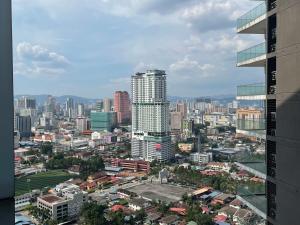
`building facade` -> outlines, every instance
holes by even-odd
[[[31,117],[29,116],[24,116],[16,115],[16,127],[17,131],[19,131],[21,139],[23,137],[30,137],[31,135]]]
[[[104,112],[92,111],[91,114],[91,130],[94,131],[112,131],[115,127],[117,123],[116,114],[115,112]]]
[[[178,133],[182,132],[183,124],[183,116],[181,112],[171,112],[170,114],[171,118],[170,122],[171,126],[171,131],[174,132],[180,132]]]
[[[298,201],[300,200],[300,166],[298,162],[300,155],[298,148],[300,139],[299,128],[300,120],[298,115],[300,110],[300,101],[299,97],[300,83],[299,69],[300,59],[300,51],[299,46],[300,34],[299,30],[300,18],[300,0],[265,0],[238,20],[238,33],[259,34],[264,35],[266,40],[265,42],[245,50],[238,53],[238,66],[257,67],[262,67],[265,69],[266,109],[266,203],[265,216],[268,225],[295,224],[299,223],[298,215],[299,213]]]
[[[117,116],[118,124],[122,124],[130,122],[131,113],[130,110],[130,101],[128,92],[124,91],[116,91],[114,95],[114,110],[117,114]]]
[[[106,112],[110,112],[112,107],[112,100],[109,98],[104,98],[103,103],[103,111]]]
[[[88,193],[84,191],[81,191],[79,187],[75,185],[70,184],[65,186],[62,183],[63,187],[59,185],[55,188],[55,194],[44,195],[37,198],[37,208],[46,210],[49,212],[49,216],[52,220],[56,220],[60,222],[71,219],[75,219],[80,215],[80,210],[83,205],[88,199]]]
[[[169,126],[169,103],[167,99],[167,92],[166,75],[165,71],[157,70],[149,70],[145,73],[138,73],[132,76],[132,157],[137,158],[142,158],[151,161],[156,159],[162,161],[170,160],[174,155],[174,150],[171,145],[171,140]]]
[[[76,120],[76,129],[81,132],[86,131],[84,130],[88,130],[88,121],[86,117],[77,117]]]

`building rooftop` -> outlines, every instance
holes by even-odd
[[[64,200],[64,199],[54,195],[44,195],[46,196],[38,197],[41,199],[49,203],[60,202]]]

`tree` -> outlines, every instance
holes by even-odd
[[[124,225],[125,223],[125,217],[123,213],[124,212],[117,211],[119,212],[112,212],[110,213],[110,217],[111,219],[110,224],[117,225]]]
[[[81,210],[81,212],[80,214],[83,219],[83,224],[88,225],[108,225],[108,222],[104,216],[104,211],[106,208],[106,206],[100,205],[98,205],[94,203],[87,203],[85,204],[84,204]]]
[[[135,217],[136,222],[141,222],[141,224],[143,224],[147,216],[147,215],[144,209],[142,209],[138,211],[136,215],[136,219]]]
[[[195,207],[193,206],[188,209],[186,220],[189,221],[195,221],[197,224],[202,225],[213,225],[214,223],[211,216],[204,214],[199,213],[199,207],[197,206]]]
[[[44,142],[41,146],[41,153],[45,155],[51,156],[53,152],[53,145],[51,143],[47,142],[45,144]]]
[[[166,202],[162,201],[159,201],[158,204],[158,211],[162,213],[167,213],[170,207],[170,205],[167,205]]]

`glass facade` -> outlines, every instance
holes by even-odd
[[[111,130],[115,127],[117,118],[116,117],[116,113],[114,112],[91,112],[91,129],[94,131],[113,131]]]

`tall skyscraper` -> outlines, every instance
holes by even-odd
[[[36,100],[33,98],[28,97],[24,96],[22,97],[21,98],[17,100],[17,108],[20,109],[36,109]]]
[[[75,116],[75,112],[74,108],[75,110],[74,100],[71,98],[67,98],[66,103],[66,116],[70,118],[74,118]]]
[[[185,103],[177,103],[176,108],[176,110],[177,112],[181,112],[184,119],[188,118],[187,117],[187,104]]]
[[[145,73],[138,73],[132,76],[132,157],[137,158],[142,158],[151,161],[156,159],[160,161],[167,161],[174,157],[174,151],[171,145],[171,140],[169,126],[169,103],[167,100],[167,92],[166,75],[165,71],[159,70],[149,70]]]
[[[31,117],[29,116],[24,116],[16,115],[16,128],[19,132],[20,133],[20,137],[30,137],[31,133]]]
[[[130,101],[128,92],[124,91],[116,91],[114,95],[114,110],[117,114],[117,120],[119,124],[127,123],[130,122]]]
[[[112,104],[112,100],[109,98],[104,98],[103,103],[103,111],[106,112],[110,112],[111,110]]]
[[[102,100],[98,100],[96,103],[95,107],[97,112],[102,112],[103,110],[103,101]]]
[[[170,113],[171,117],[171,131],[174,132],[180,132],[182,131],[183,123],[183,116],[181,112],[172,112]]]
[[[47,100],[45,104],[45,112],[48,112],[55,113],[56,109],[55,111],[56,105],[56,100],[53,96],[49,95],[47,98]]]
[[[81,132],[82,132],[88,129],[88,124],[87,120],[88,122],[87,118],[83,117],[77,117],[76,120],[76,129]]]
[[[85,109],[84,104],[80,103],[77,105],[77,113],[79,117],[81,117],[85,115]]]

